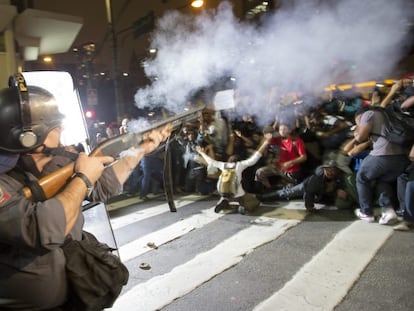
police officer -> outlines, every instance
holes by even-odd
[[[109,156],[88,157],[84,152],[76,154],[74,174],[64,188],[51,198],[30,200],[21,194],[21,189],[29,183],[34,183],[40,178],[73,161],[74,148],[64,148],[60,143],[61,125],[64,117],[59,111],[54,96],[45,89],[33,86],[26,86],[22,74],[17,74],[8,88],[0,90],[0,153],[2,162],[0,176],[0,309],[41,310],[53,309],[65,304],[68,296],[68,287],[65,271],[65,259],[61,247],[68,235],[75,239],[80,239],[84,220],[81,211],[82,202],[87,196],[90,201],[103,201],[121,192],[123,183],[144,155],[154,150],[170,133],[169,127],[151,131],[148,140],[117,161]]]

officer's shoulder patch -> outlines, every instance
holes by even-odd
[[[0,204],[2,204],[6,202],[11,196],[10,193],[3,191],[3,190],[0,186]]]

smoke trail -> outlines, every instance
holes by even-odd
[[[272,87],[276,86],[283,91],[296,91],[311,92],[319,90],[331,83],[353,82],[383,78],[392,71],[403,52],[405,42],[408,38],[407,25],[412,17],[412,8],[408,7],[405,0],[343,0],[323,6],[317,1],[290,1],[281,1],[282,6],[259,27],[248,23],[241,22],[234,17],[231,4],[223,1],[216,10],[207,11],[196,17],[188,16],[175,11],[169,12],[159,19],[151,44],[158,49],[157,57],[147,62],[146,73],[149,77],[157,77],[152,85],[135,93],[135,101],[139,107],[146,106],[150,102],[162,103],[165,108],[175,111],[182,109],[188,97],[200,88],[210,85],[222,77],[230,75],[236,79],[238,88],[242,94],[248,94],[262,98],[267,95]],[[253,114],[263,115],[264,99],[257,102],[250,103],[248,107]],[[338,81],[341,76],[346,77],[346,81]]]

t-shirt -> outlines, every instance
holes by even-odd
[[[391,155],[399,155],[408,153],[406,149],[399,145],[390,143],[385,137],[375,135],[371,135],[371,139],[373,142],[373,146],[370,155],[376,156]],[[385,135],[385,127],[384,118],[381,112],[377,111],[365,111],[361,116],[360,125],[363,126],[370,124],[372,125],[371,133],[378,133],[381,135]]]
[[[272,138],[270,145],[278,145],[280,150],[279,153],[279,157],[278,166],[280,167],[282,163],[295,159],[302,155],[306,154],[305,144],[304,144],[303,140],[299,137],[284,139],[280,136]],[[300,171],[300,164],[294,164],[285,171],[287,173],[291,173]]]

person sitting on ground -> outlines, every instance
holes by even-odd
[[[248,151],[254,144],[253,140],[249,137],[250,133],[244,129],[236,128],[234,128],[232,132],[230,134],[228,139],[228,143],[226,147],[226,155],[229,157],[234,154],[238,154],[242,157],[248,157]]]
[[[215,212],[217,213],[224,209],[230,208],[230,202],[233,201],[239,203],[238,212],[244,215],[246,211],[251,212],[260,204],[256,197],[246,193],[242,185],[242,174],[245,169],[255,164],[260,159],[267,147],[269,140],[264,138],[264,141],[255,153],[247,159],[243,160],[237,155],[230,156],[227,162],[218,161],[211,158],[204,152],[202,147],[198,146],[196,149],[199,153],[210,166],[216,167],[222,171],[222,173],[217,183],[217,189],[221,197],[215,208]],[[223,189],[227,187],[221,187],[225,174],[228,174],[229,182],[229,189]]]
[[[350,125],[348,123],[344,118],[336,115],[331,115],[327,114],[320,108],[310,113],[309,117],[309,121],[311,125],[310,129],[316,137],[321,147],[325,154],[327,154],[333,150],[339,149],[342,144],[348,137]],[[325,155],[322,155],[322,158],[325,159]]]
[[[282,200],[298,199],[303,198],[306,211],[311,212],[315,211],[315,203],[321,203],[329,205],[334,204],[340,208],[350,208],[355,203],[345,189],[345,185],[343,181],[343,176],[335,161],[330,160],[319,166],[318,166],[313,174],[305,179],[304,181],[292,187],[282,189],[257,196],[260,201],[267,202]]]
[[[307,157],[304,141],[301,138],[293,135],[293,126],[291,126],[285,121],[280,123],[279,128],[279,136],[273,137],[273,127],[265,127],[263,132],[266,139],[270,140],[269,146],[273,151],[276,147],[280,152],[275,151],[275,156],[271,164],[257,169],[254,177],[259,189],[262,185],[267,190],[273,188],[268,177],[275,176],[282,177],[282,181],[284,185],[289,184],[297,184],[303,179],[303,175],[300,164],[306,161]]]

